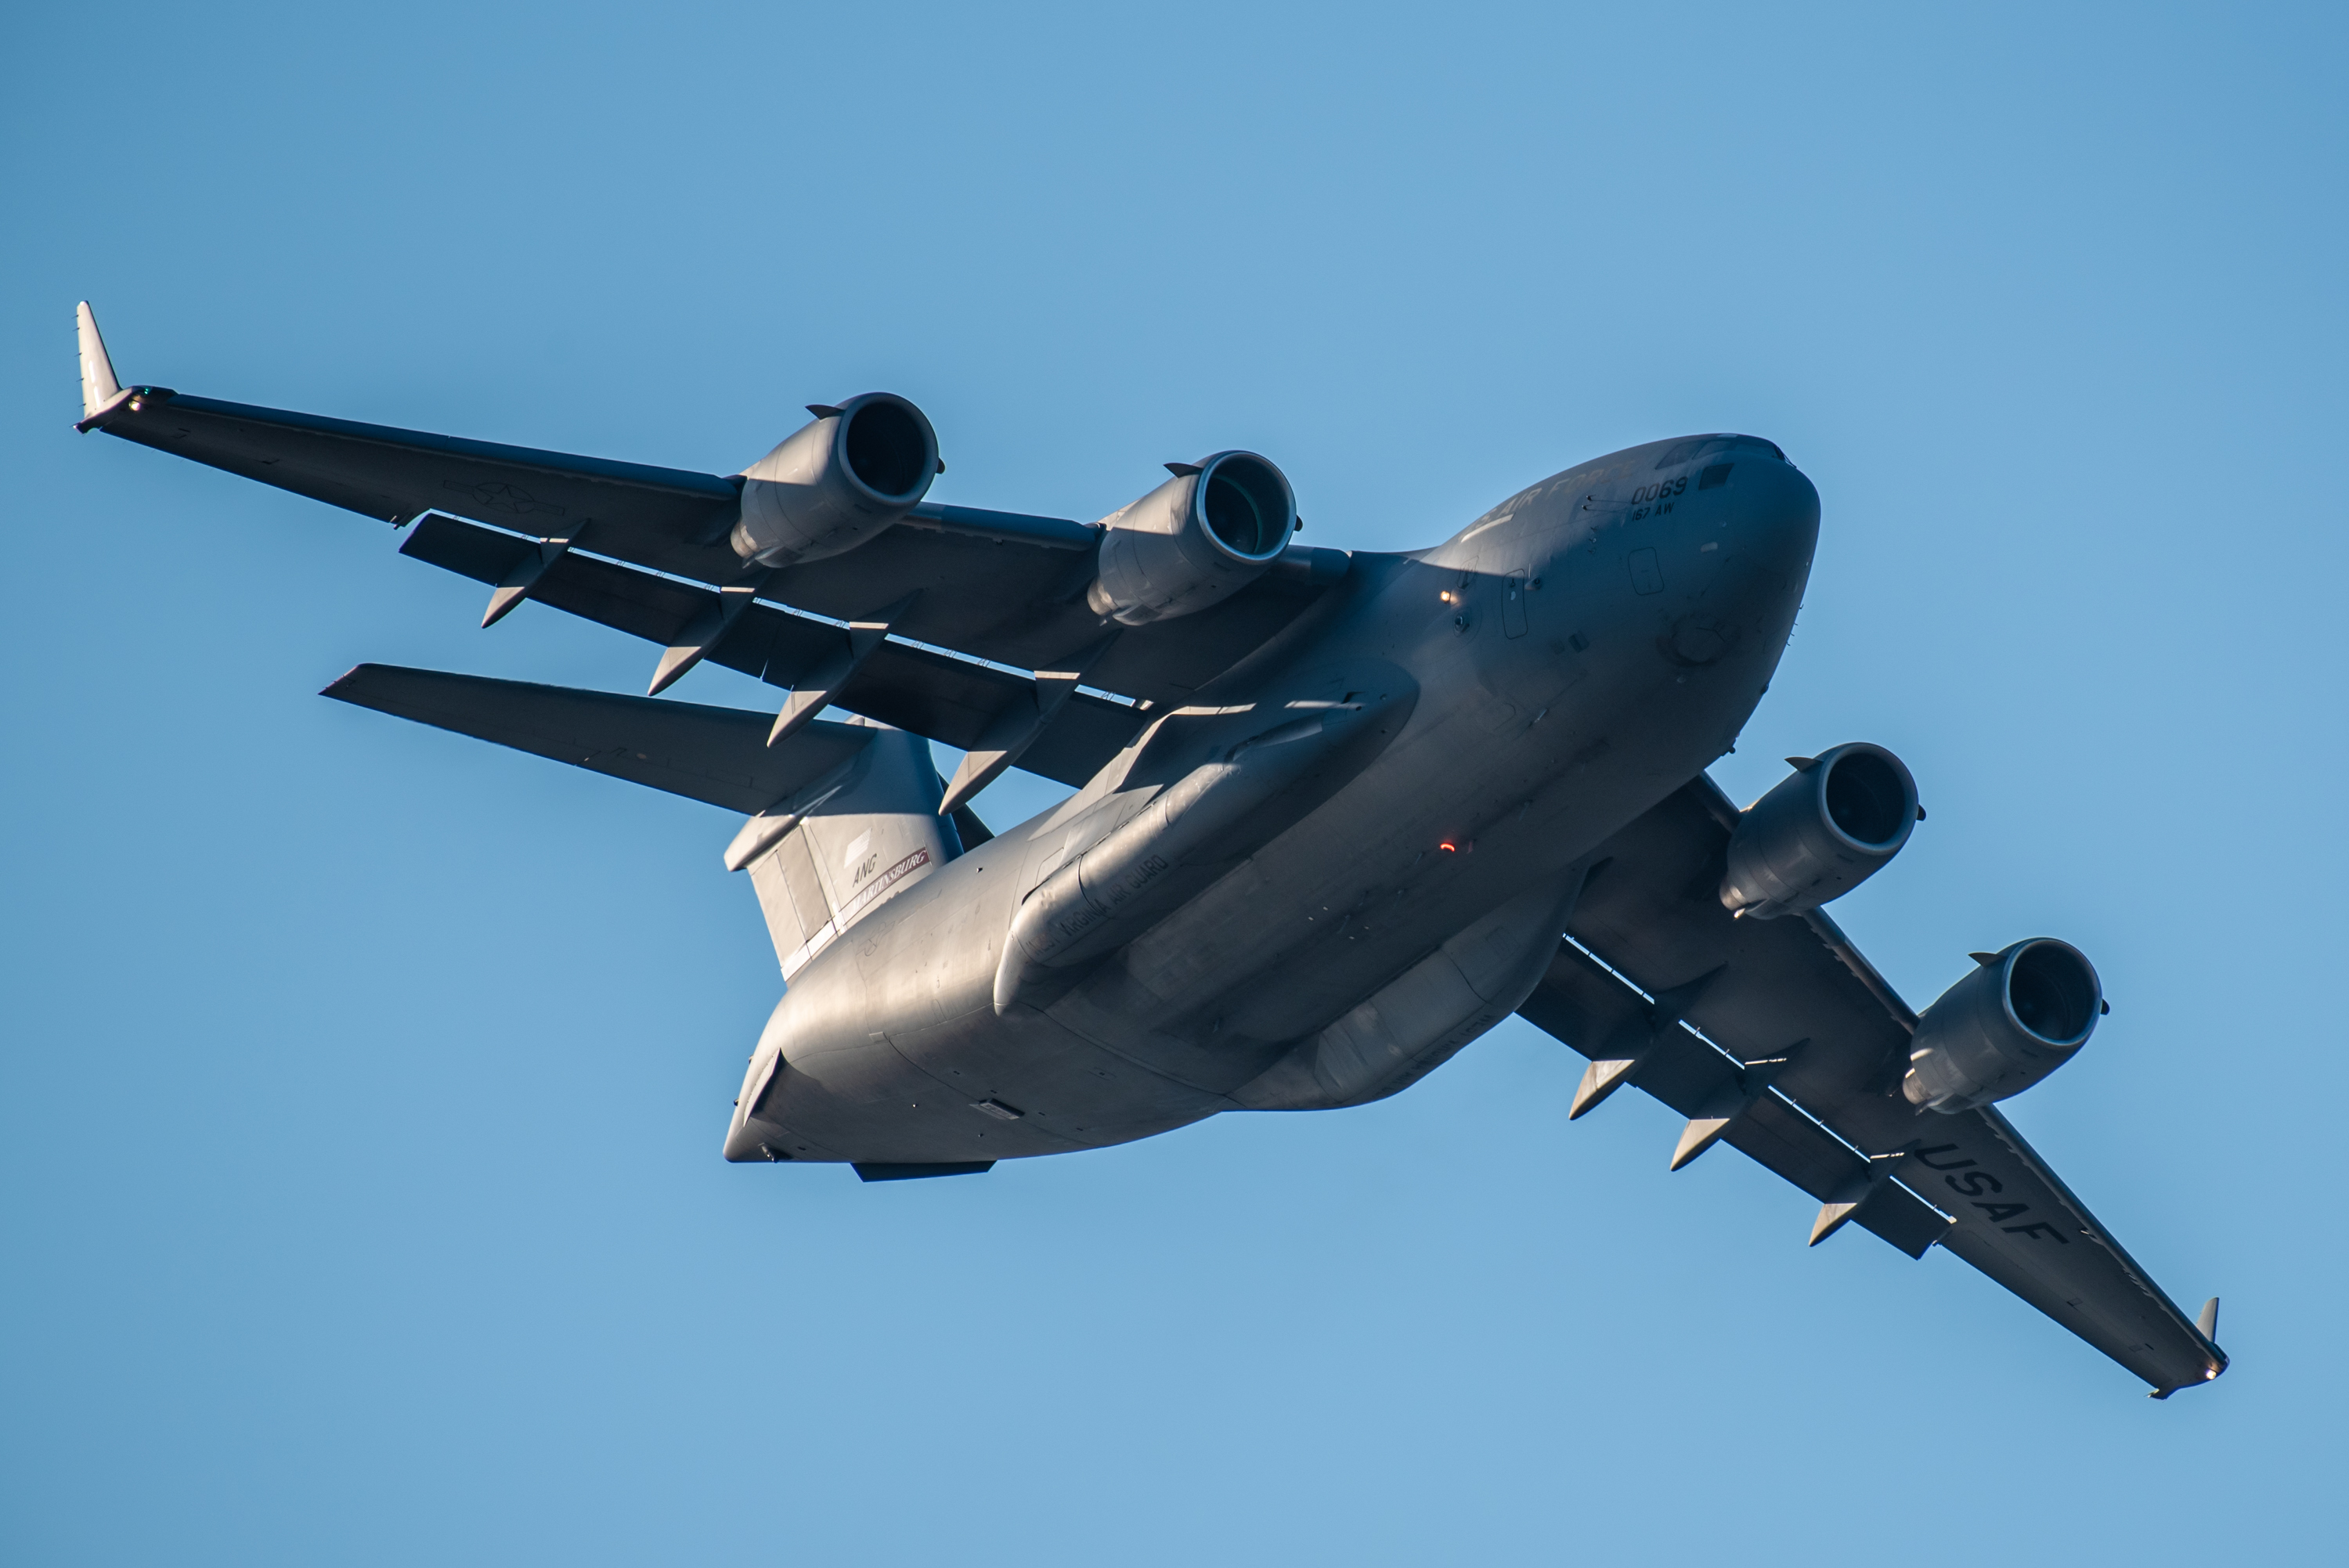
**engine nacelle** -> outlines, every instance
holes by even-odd
[[[1221,601],[1255,580],[1286,548],[1297,524],[1293,491],[1279,469],[1256,454],[1228,450],[1180,469],[1175,477],[1104,521],[1096,579],[1087,594],[1092,611],[1131,626],[1195,613]]]
[[[1920,1015],[1902,1088],[1910,1104],[1949,1114],[1970,1109],[2010,1097],[2036,1083],[2073,1057],[2089,1037],[2106,1007],[2097,974],[2082,953],[2062,941],[2042,938],[2019,942],[1995,954],[1975,954],[1978,966]]]
[[[835,408],[812,407],[818,417],[744,471],[740,515],[729,541],[741,558],[768,567],[842,554],[895,523],[922,500],[940,467],[935,429],[916,405],[895,395],[868,392]]]
[[[1813,759],[1789,758],[1798,770],[1744,810],[1732,838],[1719,898],[1735,914],[1764,918],[1810,911],[1850,890],[1889,861],[1903,848],[1921,814],[1912,775],[1895,755],[1878,745],[1853,743],[1834,748]]]

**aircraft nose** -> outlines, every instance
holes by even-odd
[[[1765,569],[1806,573],[1816,543],[1820,516],[1819,495],[1808,478],[1788,462],[1742,462],[1733,480],[1745,480],[1728,524],[1728,548],[1736,556]]]
[[[1638,582],[1639,560],[1633,559],[1634,587],[1678,589],[1666,602],[1669,624],[1660,645],[1668,660],[1689,670],[1717,665],[1736,651],[1782,648],[1806,587],[1819,522],[1818,492],[1800,471],[1781,461],[1742,459],[1729,477],[1728,492],[1708,506],[1690,508],[1688,531],[1682,535],[1692,571],[1674,572],[1669,555],[1646,586]]]

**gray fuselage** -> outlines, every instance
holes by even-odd
[[[1594,847],[1727,751],[1769,682],[1803,595],[1818,528],[1817,492],[1766,441],[1654,442],[1579,466],[1518,493],[1436,548],[1403,555],[1366,553],[1296,624],[1179,707],[1155,711],[1138,738],[1073,798],[954,860],[864,918],[796,975],[760,1039],[726,1143],[727,1157],[921,1164],[1035,1156],[1131,1140],[1234,1109],[1322,1109],[1371,1100],[1405,1087],[1516,1008],[1545,971]],[[1328,731],[1295,741],[1278,786],[1150,863],[1158,879],[1125,918],[1040,966],[1005,961],[1023,900],[1131,821],[1123,844],[1164,817],[1174,785],[1252,766],[1328,714]]]

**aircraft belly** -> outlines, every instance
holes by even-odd
[[[1579,864],[1524,892],[1464,928],[1373,992],[1234,1097],[1247,1108],[1265,1109],[1326,1109],[1361,1103],[1400,1092],[1516,1010],[1547,973],[1587,869]]]
[[[1112,1050],[1054,1017],[1033,1015],[998,1016],[990,1004],[951,1022],[908,1034],[895,1041],[903,1057],[967,1104],[990,1100],[1072,1144],[1089,1146],[1117,1142],[1187,1123],[1227,1107],[1221,1096],[1170,1078]]]
[[[1251,1037],[1215,1018],[1168,1019],[1155,997],[1132,984],[1122,965],[1104,964],[1091,978],[1051,1005],[1045,1015],[1060,1025],[1097,1043],[1107,1054],[1190,1095],[1204,1097],[1217,1109],[1229,1109],[1226,1095],[1260,1074],[1288,1048],[1285,1042]]]
[[[1024,846],[1004,838],[955,862],[856,926],[800,974],[773,1014],[754,1060],[729,1154],[759,1159],[761,1145],[795,1159],[919,1163],[1018,1158],[1124,1141],[1165,1131],[1228,1107],[1220,1097],[1154,1074],[1044,1017],[997,1016],[990,993],[997,954]]]

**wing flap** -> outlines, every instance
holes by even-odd
[[[486,583],[496,585],[536,548],[533,541],[509,532],[481,527],[436,511],[418,519],[401,543],[400,553]]]
[[[832,698],[835,707],[967,751],[978,743],[1000,714],[1032,696],[1037,684],[1029,677],[890,637],[864,660]],[[719,595],[709,589],[573,550],[549,565],[529,588],[530,599],[667,647],[717,606]],[[767,604],[755,604],[739,617],[708,655],[710,661],[785,687],[822,666],[847,645],[844,629]],[[1074,788],[1086,783],[1139,732],[1147,717],[1138,709],[1081,691],[1070,696],[1017,765]],[[401,552],[483,583],[498,584],[537,546],[529,540],[442,514],[430,514],[412,527]]]
[[[1100,530],[1070,521],[926,504],[902,523],[855,551],[779,571],[761,590],[761,597],[834,620],[855,620],[912,597],[893,625],[897,635],[980,659],[1030,669],[1061,667],[1102,639],[1103,621],[1083,600],[1094,574]],[[1195,614],[1124,630],[1087,672],[1087,682],[1097,688],[1167,705],[1178,704],[1277,634],[1344,575],[1351,557],[1339,551],[1293,545],[1264,575],[1233,596]]]
[[[1744,1060],[1773,1057],[1798,1039],[1808,1043],[1777,1086],[1804,1104],[1846,1098],[1881,1086],[1887,1070],[1906,1064],[1909,1033],[1800,920],[1735,920],[1717,899],[1730,829],[1736,813],[1704,778],[1664,800],[1609,841],[1569,923],[1570,934],[1644,988],[1671,985],[1700,973],[1715,976],[1687,1015],[1707,1036]]]
[[[812,722],[773,748],[765,744],[771,718],[760,713],[368,663],[357,666],[323,691],[331,697],[741,812],[754,814],[854,758],[874,732],[854,725]]]
[[[1653,1032],[1654,1010],[1649,998],[1570,941],[1562,943],[1547,975],[1518,1012],[1531,1022],[1594,1061],[1637,1053],[1640,1061],[1627,1080],[1681,1115],[1693,1119],[1716,1109],[1740,1078],[1741,1064],[1681,1023]],[[1731,1120],[1721,1140],[1824,1203],[1863,1182],[1870,1172],[1870,1161],[1774,1090],[1764,1090]],[[1912,1256],[1919,1256],[1949,1227],[1948,1218],[1894,1180],[1852,1216],[1853,1221]]]

